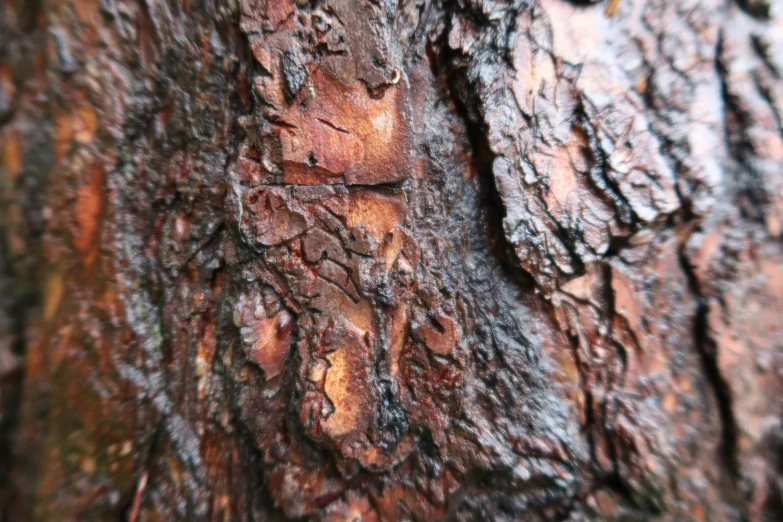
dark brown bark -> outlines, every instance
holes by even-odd
[[[695,520],[774,521],[783,517],[783,64],[783,4],[769,0],[608,0],[604,2],[553,0],[4,0],[0,10],[0,520]]]

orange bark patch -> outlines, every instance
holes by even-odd
[[[391,483],[384,488],[381,494],[375,498],[375,502],[384,520],[394,520],[398,519],[398,509],[404,497],[405,489],[403,485]]]
[[[384,247],[384,255],[386,262],[386,267],[387,271],[391,269],[395,262],[398,258],[403,249],[405,237],[403,232],[399,229],[394,229],[386,237]]]
[[[49,275],[46,283],[44,305],[44,320],[48,321],[53,318],[58,308],[63,295],[64,287],[64,281],[63,274],[59,272],[54,272]]]
[[[632,281],[618,269],[612,267],[611,276],[611,285],[614,298],[614,306],[617,313],[623,317],[641,345],[640,348],[646,348],[646,339],[642,323],[643,311],[637,292]]]
[[[555,151],[551,166],[552,170],[551,174],[550,189],[549,197],[547,198],[549,208],[561,214],[567,213],[571,210],[568,205],[570,196],[578,190],[578,186],[577,173],[572,169],[567,147],[563,146],[558,146]]]
[[[95,233],[98,227],[98,220],[101,208],[101,197],[103,174],[101,167],[95,163],[92,169],[92,175],[90,180],[78,188],[75,211],[75,217],[77,229],[74,239],[74,244],[79,252],[83,257],[87,256],[91,249],[94,243]]]
[[[585,185],[584,174],[590,167],[589,162],[585,152],[588,148],[588,138],[581,128],[575,126],[570,129],[566,144],[555,145],[552,159],[546,158],[541,166],[544,171],[550,168],[549,190],[546,194],[545,199],[550,212],[559,219],[568,219],[568,216],[579,212],[580,206],[585,205],[584,199],[588,195],[580,189]]]
[[[351,432],[363,429],[370,404],[368,393],[368,348],[358,334],[346,330],[341,333],[340,345],[337,350],[326,357],[331,365],[326,374],[324,391],[334,406],[334,411],[322,424],[325,433],[335,439],[339,438]]]
[[[70,142],[74,134],[74,124],[73,119],[70,113],[62,111],[55,111],[54,117],[55,133],[55,155],[57,159],[61,159],[65,157],[70,145]]]
[[[388,88],[384,94],[377,98],[372,97],[363,83],[357,81],[350,88],[344,85],[323,70],[319,69],[312,73],[306,85],[299,92],[294,102],[283,110],[278,133],[281,141],[285,182],[311,184],[344,182],[348,184],[377,184],[399,181],[409,177],[412,140],[412,132],[407,104],[408,92],[406,82],[400,82]],[[309,180],[303,171],[310,170],[312,175]]]
[[[284,369],[290,350],[293,325],[293,318],[287,311],[283,310],[273,317],[264,318],[256,320],[253,326],[255,337],[255,341],[248,351],[248,355],[252,361],[259,365],[263,370],[267,379],[280,374]]]
[[[361,226],[368,230],[375,240],[379,243],[384,240],[391,231],[401,223],[405,212],[405,204],[402,193],[388,193],[367,189],[359,189],[355,188],[350,190],[349,197],[350,202],[347,223],[348,227]]]
[[[92,142],[98,127],[98,121],[96,113],[93,107],[88,104],[86,104],[79,107],[76,112],[76,116],[74,119],[75,135],[75,139],[81,143],[86,144]]]
[[[13,182],[17,179],[22,170],[23,159],[23,155],[21,147],[21,136],[19,132],[11,130],[5,137],[5,143],[3,149],[3,158],[5,167],[9,177]]]

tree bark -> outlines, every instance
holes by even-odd
[[[0,520],[286,520],[681,520],[777,521],[783,514],[783,2],[769,0],[4,0],[0,10]]]

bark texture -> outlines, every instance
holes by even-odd
[[[5,0],[0,3],[0,521],[311,520],[774,521],[783,519],[783,36],[783,2],[767,0]]]

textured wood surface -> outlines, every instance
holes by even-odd
[[[783,29],[783,1],[765,0],[0,0],[0,521],[322,520],[775,521],[783,519]]]

